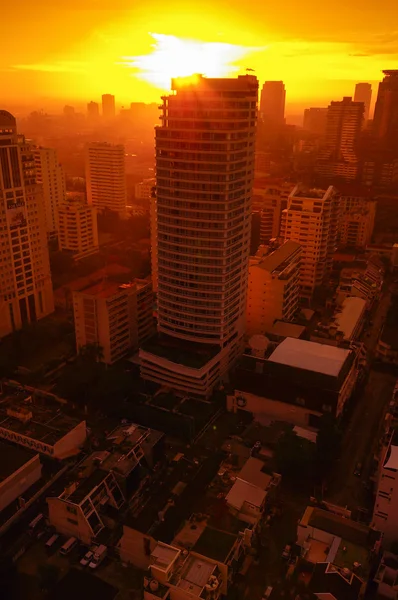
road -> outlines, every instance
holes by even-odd
[[[396,379],[393,375],[370,369],[364,388],[357,401],[345,430],[342,446],[341,457],[330,477],[324,496],[326,500],[353,509],[370,506],[372,498],[370,493],[365,488],[363,484],[368,482],[372,465],[372,460],[379,441],[384,422],[384,416],[391,398]],[[391,295],[387,286],[372,315],[372,325],[365,330],[361,340],[367,348],[369,363],[371,364],[377,342],[390,302]],[[361,477],[353,475],[357,463],[362,463],[362,472]]]

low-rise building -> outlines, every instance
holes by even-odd
[[[28,387],[18,386],[12,383],[3,383],[0,398],[0,437],[6,440],[48,456],[59,459],[64,459],[79,453],[87,438],[86,422],[65,415],[62,410],[62,405],[45,398],[45,394]]]
[[[338,185],[338,189],[341,195],[340,200],[340,219],[338,231],[338,242],[340,246],[354,248],[365,248],[371,241],[375,221],[377,201],[374,197],[372,190],[364,186],[348,185]]]
[[[398,365],[398,294],[394,294],[392,297],[390,306],[377,343],[376,352],[376,357],[384,363],[395,365]]]
[[[149,206],[149,202],[151,198],[155,192],[156,180],[155,178],[148,178],[140,182],[135,185],[135,200],[142,201],[147,201],[143,203]]]
[[[247,335],[265,334],[273,325],[276,320],[280,319],[286,321],[292,320],[298,309],[300,290],[299,285],[301,252],[302,250],[300,244],[288,240],[272,253],[264,256],[261,247],[255,258],[250,259],[246,316],[246,327]]]
[[[355,260],[346,266],[341,270],[339,282],[334,299],[337,305],[341,305],[345,298],[353,296],[363,298],[367,304],[367,309],[370,309],[381,293],[384,277],[384,268],[377,257],[370,257],[369,259],[363,260]]]
[[[361,333],[364,323],[367,310],[367,301],[361,297],[349,296],[343,300],[341,306],[337,307],[333,316],[325,322],[320,322],[311,336],[311,340],[337,345],[341,343],[348,342],[358,339]]]
[[[287,206],[288,197],[295,184],[278,179],[262,178],[257,178],[254,182],[252,199],[253,211],[257,211],[260,216],[260,244],[268,244],[270,240],[276,238],[280,235],[281,217],[282,212]]]
[[[35,483],[40,479],[42,470],[39,455],[30,452],[17,446],[0,442],[0,512],[7,507],[18,498],[22,498],[24,493]]]
[[[130,351],[136,349],[151,336],[154,330],[153,311],[153,298],[152,285],[150,281],[136,279],[130,283],[122,284],[105,279],[73,293],[73,302],[77,350],[88,344],[99,344],[103,353],[101,359],[106,363],[111,364],[123,357]]]
[[[78,260],[99,252],[99,247],[97,221],[97,212],[96,208],[77,197],[71,197],[66,201],[60,203],[58,207],[58,234],[60,250],[72,253],[74,259]]]
[[[308,506],[298,524],[297,531],[297,544],[301,549],[301,561],[306,563],[310,572],[309,588],[318,599],[355,600],[363,596],[369,577],[373,561],[380,549],[381,532],[350,519],[316,507]]]

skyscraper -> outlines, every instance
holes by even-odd
[[[351,97],[344,97],[342,101],[332,101],[328,108],[325,139],[325,142],[320,151],[317,167],[318,174],[328,179],[339,178],[349,181],[353,180],[357,177],[358,165],[357,148],[363,120],[364,106],[362,102],[353,102]]]
[[[266,81],[263,85],[261,93],[260,108],[260,112],[262,117],[265,121],[269,121],[272,125],[279,126],[285,124],[285,107],[286,93],[283,81]]]
[[[379,85],[377,99],[374,112],[373,129],[375,136],[379,142],[382,150],[392,151],[394,155],[398,155],[398,70],[383,70],[385,76],[383,80]]]
[[[72,253],[75,260],[83,258],[99,251],[97,219],[97,211],[92,205],[88,205],[81,197],[70,195],[67,199],[58,206],[59,242],[60,250]]]
[[[56,150],[51,148],[36,147],[33,150],[36,172],[36,182],[42,184],[43,189],[45,209],[46,227],[48,236],[51,237],[57,232],[57,210],[59,206],[65,199],[66,190],[65,185],[65,176],[62,166],[59,164]]]
[[[115,145],[108,143],[94,142],[87,145],[86,156],[86,175],[87,199],[89,204],[93,204],[98,210],[108,209],[119,213],[120,216],[124,217],[126,213],[126,192],[125,169],[125,150],[123,145]]]
[[[339,202],[336,190],[331,186],[326,190],[308,188],[302,185],[297,185],[288,198],[288,207],[282,212],[281,233],[285,240],[297,241],[303,248],[301,257],[300,278],[301,298],[310,300],[316,287],[322,285],[325,281],[332,268],[333,255],[337,239],[337,235],[339,212]]]
[[[172,81],[173,95],[163,97],[162,125],[156,128],[156,237],[158,312],[158,337],[140,351],[141,374],[144,378],[164,384],[182,392],[207,397],[237,357],[243,340],[250,240],[251,199],[254,170],[254,157],[258,82],[255,77],[247,75],[232,79],[180,78]]]
[[[87,115],[88,119],[94,120],[99,118],[99,107],[98,103],[92,101],[87,104]]]
[[[102,96],[102,114],[103,118],[107,119],[111,119],[115,117],[115,96],[110,94],[105,94],[103,95]]]
[[[369,118],[370,109],[372,94],[372,85],[369,83],[357,83],[355,87],[354,102],[362,102],[364,105],[364,119],[365,125]]]
[[[316,135],[324,135],[326,130],[328,108],[317,108],[309,108],[304,110],[303,129]]]
[[[53,294],[46,233],[45,210],[42,187],[36,182],[35,163],[33,151],[21,136],[17,135],[16,120],[9,112],[0,110],[0,227],[1,246],[0,273],[0,338],[20,328],[26,324],[40,319],[53,311]]]

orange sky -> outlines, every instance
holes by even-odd
[[[170,76],[184,74],[190,69],[210,75],[225,75],[243,73],[245,67],[253,68],[261,81],[268,79],[284,79],[287,90],[287,103],[293,105],[327,105],[329,100],[352,94],[355,81],[374,81],[374,99],[383,68],[398,68],[398,31],[389,31],[398,20],[398,2],[391,0],[335,0],[331,4],[316,0],[284,0],[280,2],[261,0],[196,1],[188,3],[161,0],[53,0],[10,0],[7,9],[2,2],[2,30],[0,36],[0,99],[5,107],[14,102],[47,108],[57,101],[78,103],[99,99],[102,93],[115,93],[118,105],[132,101],[157,101]]]

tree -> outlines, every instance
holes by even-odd
[[[319,476],[324,477],[330,469],[332,465],[339,455],[342,436],[336,420],[331,414],[324,414],[320,420],[320,424],[317,436],[316,447],[316,469]]]
[[[304,438],[299,437],[291,428],[281,435],[276,445],[274,457],[276,461],[277,467],[280,473],[293,478],[308,479],[313,477],[314,467],[315,445]]]

